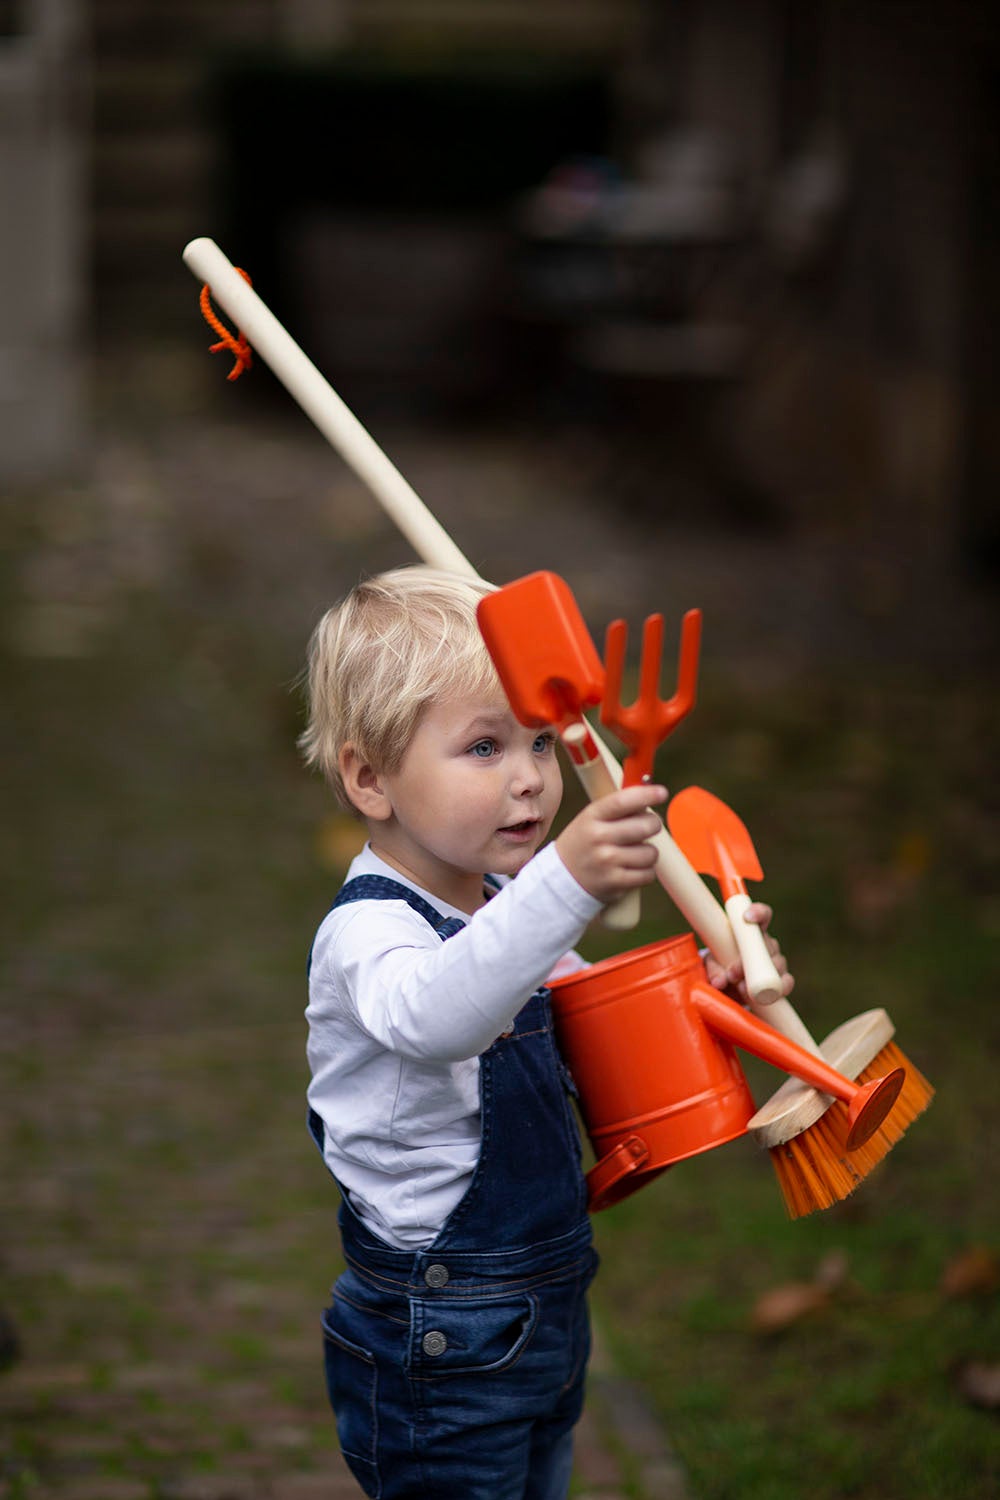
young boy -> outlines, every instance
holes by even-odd
[[[309,647],[310,720],[302,741],[305,756],[367,825],[368,841],[312,945],[309,994],[310,1128],[341,1191],[340,1228],[346,1265],[324,1318],[327,1384],[344,1456],[366,1495],[395,1500],[566,1500],[589,1346],[586,1291],[596,1268],[569,1080],[554,1043],[545,979],[583,966],[572,947],[603,905],[654,878],[655,807],[667,798],[660,786],[632,787],[590,804],[547,844],[563,791],[553,735],[520,726],[509,708],[477,628],[475,606],[489,585],[415,566],[365,581],[320,621]]]

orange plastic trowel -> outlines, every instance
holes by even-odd
[[[769,1004],[782,997],[781,981],[767,948],[764,934],[758,924],[744,921],[744,915],[751,902],[744,881],[763,879],[763,871],[746,827],[734,811],[720,799],[703,788],[691,786],[673,796],[667,808],[667,819],[671,834],[691,864],[699,873],[712,875],[718,882],[743,965],[746,984],[758,1004]]]
[[[591,801],[616,791],[615,782],[584,717],[584,709],[601,702],[605,679],[604,667],[570,588],[557,574],[541,570],[501,587],[480,600],[477,611],[480,629],[515,717],[530,727],[554,726]],[[639,893],[631,892],[604,911],[605,924],[620,931],[634,927],[639,917]]]

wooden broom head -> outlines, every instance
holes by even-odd
[[[761,1146],[770,1150],[797,1137],[817,1123],[833,1104],[833,1097],[792,1076],[776,1092],[757,1112],[748,1123],[748,1131]],[[847,1078],[855,1081],[891,1039],[895,1029],[885,1009],[877,1008],[862,1013],[835,1029],[821,1044],[820,1051],[825,1061]]]

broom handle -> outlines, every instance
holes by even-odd
[[[198,281],[209,285],[211,294],[336,451],[367,486],[416,552],[429,565],[471,578],[479,575],[417,494],[322,375],[212,239],[203,237],[191,241],[183,250],[183,260]],[[664,828],[651,840],[657,852],[657,880],[720,963],[728,965],[740,956],[725,912]],[[763,1018],[792,1039],[816,1051],[816,1045],[789,1002],[780,1000],[760,1009]],[[615,788],[622,783],[622,766],[597,734],[590,732]]]
[[[182,253],[185,263],[199,281],[208,284],[216,300],[333,447],[369,489],[423,561],[433,567],[475,579],[478,573],[392,462],[217,245],[207,237],[191,241]],[[616,760],[607,750],[601,759],[576,767],[590,801],[614,791],[623,779]],[[638,890],[605,907],[601,918],[614,931],[635,927],[640,913]]]
[[[429,566],[475,578],[475,570],[404,478],[317,369],[211,238],[200,238],[190,242],[182,253],[185,263],[199,281],[208,284],[214,297],[325,437],[371,491],[417,553]]]

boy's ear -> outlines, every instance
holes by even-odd
[[[392,815],[392,806],[377,773],[371,765],[362,758],[353,742],[348,742],[341,748],[338,758],[338,766],[344,787],[353,806],[366,818],[383,821]]]

